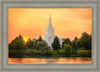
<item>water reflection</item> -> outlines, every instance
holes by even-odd
[[[60,57],[62,58],[8,58],[8,63],[11,64],[91,64],[92,63],[91,58],[87,57],[70,57],[64,58]]]

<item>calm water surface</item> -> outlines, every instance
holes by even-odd
[[[8,58],[8,63],[11,64],[91,64],[92,63],[91,58],[87,57],[68,57],[64,58],[63,57],[59,58]]]

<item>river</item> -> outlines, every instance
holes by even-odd
[[[91,58],[87,57],[62,57],[58,58],[8,58],[8,63],[11,64],[91,64],[92,63]]]

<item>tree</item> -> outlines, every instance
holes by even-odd
[[[64,54],[68,55],[71,55],[72,51],[72,46],[71,48],[70,44],[64,44],[63,51],[64,49],[66,53]]]
[[[47,55],[49,53],[50,49],[50,48],[45,41],[38,41],[36,45],[36,49],[40,51],[41,55]]]
[[[30,49],[34,48],[35,44],[34,41],[31,40],[31,39],[28,39],[27,43],[26,41],[26,47],[30,48]]]
[[[41,36],[38,37],[40,38],[36,39],[38,40],[34,39],[35,44],[34,48],[36,48],[37,41],[38,42],[43,41]]]
[[[73,47],[72,49],[72,45],[71,47],[70,44],[64,44],[64,47],[61,49],[65,51],[62,52],[66,52],[64,54],[69,56],[72,55],[76,55],[77,52],[76,51]]]
[[[43,41],[41,35],[38,40],[39,41]]]
[[[25,49],[26,49],[25,43],[22,36],[20,35],[14,39],[9,45],[9,57],[13,57],[18,58],[23,57],[23,52],[21,52]]]
[[[58,38],[57,35],[54,39],[52,44],[53,50],[59,50],[60,48],[60,43]]]
[[[62,48],[63,48],[65,43],[66,44],[72,45],[72,44],[69,38],[66,38],[62,44]]]
[[[9,45],[9,49],[12,50],[20,50],[26,48],[25,45],[25,43],[22,36],[20,35],[14,39]]]
[[[83,33],[82,34],[82,35],[80,39],[78,40],[78,44],[79,46],[87,49],[88,50],[92,49],[91,48],[91,36],[85,32]]]
[[[75,48],[76,51],[78,47],[77,42],[78,38],[76,36],[72,42],[72,48]]]

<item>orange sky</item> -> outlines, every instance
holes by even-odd
[[[20,34],[22,35],[25,40],[27,40],[29,38],[37,38],[41,35],[44,39],[44,37],[46,30],[47,27],[49,22],[49,14],[51,14],[51,22],[53,27],[55,31],[55,35],[59,37],[60,38],[70,38],[72,41],[76,35],[79,38],[84,31],[88,33],[89,34],[91,34],[92,18],[92,9],[90,8],[9,8],[8,11],[8,34],[9,34],[8,36],[9,40],[7,41],[11,42],[14,38]]]

